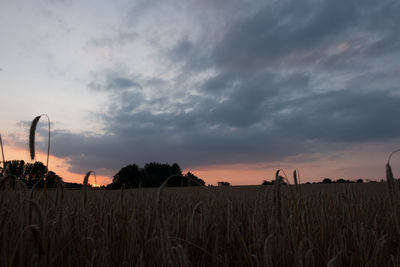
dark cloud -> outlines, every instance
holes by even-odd
[[[121,31],[113,35],[106,35],[99,38],[94,39],[88,44],[92,47],[112,47],[116,45],[124,45],[129,44],[135,41],[140,37],[138,33],[131,31]]]
[[[109,80],[106,86],[107,89],[124,89],[133,87],[137,87],[140,88],[140,85],[130,79],[122,77],[116,77]]]
[[[248,163],[283,160],[290,157],[374,142],[384,142],[400,138],[400,127],[397,116],[400,112],[398,86],[400,50],[399,23],[400,5],[395,1],[323,1],[276,1],[254,11],[242,14],[223,26],[219,37],[210,42],[210,38],[195,41],[185,34],[171,47],[162,48],[171,65],[178,62],[180,66],[178,75],[172,79],[128,75],[114,71],[103,73],[89,84],[89,88],[108,92],[110,99],[102,117],[105,135],[76,134],[58,130],[54,134],[54,151],[56,155],[69,158],[74,171],[84,172],[88,169],[105,168],[115,171],[125,164],[136,162],[140,164],[150,161],[177,162],[186,167],[226,163]],[[201,8],[208,8],[203,2]]]
[[[141,85],[132,78],[123,77],[118,75],[112,74],[108,74],[105,76],[107,76],[105,80],[101,81],[100,77],[100,81],[92,82],[89,83],[88,86],[90,89],[102,91],[101,90],[109,91],[107,90],[119,90],[123,91],[130,88],[135,88],[140,89]]]

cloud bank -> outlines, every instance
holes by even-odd
[[[400,112],[400,27],[400,3],[396,1],[349,0],[343,1],[311,0],[307,1],[199,1],[139,1],[130,6],[125,6],[119,29],[93,37],[85,43],[90,51],[107,51],[114,54],[109,63],[90,71],[90,78],[86,82],[87,90],[106,97],[102,111],[92,115],[94,120],[102,122],[102,133],[73,133],[66,130],[56,130],[53,134],[53,151],[56,156],[69,158],[72,171],[79,172],[103,168],[114,171],[129,163],[143,164],[150,161],[177,162],[187,168],[216,164],[253,163],[283,160],[296,155],[342,149],[346,147],[399,140],[400,124],[397,117]]]

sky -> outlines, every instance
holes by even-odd
[[[51,158],[49,167],[69,181],[80,182],[87,171],[94,170],[100,183],[106,184],[121,167],[134,163],[142,166],[148,162],[177,163],[186,171],[191,171],[211,185],[223,180],[236,184],[259,184],[264,180],[272,180],[277,169],[283,169],[289,177],[294,169],[299,170],[302,181],[319,181],[326,177],[352,179],[380,179],[384,177],[384,165],[390,152],[400,147],[400,2],[385,0],[307,0],[301,1],[273,0],[269,1],[245,0],[170,0],[104,1],[42,0],[36,1],[0,0],[0,131],[5,147],[5,159],[28,159],[27,141],[30,122],[35,116],[45,113],[51,118]],[[45,161],[47,121],[42,118],[38,126],[38,160]],[[400,155],[393,158],[394,171],[400,168]]]

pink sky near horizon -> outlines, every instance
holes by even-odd
[[[373,158],[370,153],[365,153],[364,156],[360,156],[360,151],[353,151],[330,157],[323,156],[319,159],[309,162],[305,162],[296,164],[288,162],[256,163],[252,164],[231,164],[204,166],[196,168],[183,168],[183,172],[191,172],[202,179],[208,184],[216,185],[218,181],[225,181],[229,182],[233,185],[256,185],[261,184],[263,180],[271,181],[274,177],[276,170],[282,169],[291,183],[293,182],[292,175],[294,169],[299,170],[302,183],[309,182],[317,182],[327,177],[335,180],[340,178],[349,179],[356,179],[360,178],[372,180],[379,180],[385,178],[385,163],[387,159],[387,153],[377,153]],[[69,171],[69,165],[66,159],[50,156],[49,169],[57,173],[67,182],[71,182],[82,183],[85,173],[74,173]],[[4,144],[5,160],[23,160],[26,162],[31,162],[28,149],[15,148]],[[97,180],[97,184],[101,184],[105,185],[112,182],[112,175],[107,175],[101,170],[92,170],[96,172]],[[38,152],[35,159],[45,163],[46,156],[43,152]],[[392,165],[396,174],[396,168],[400,165],[395,155],[392,161]],[[91,177],[89,183],[95,183]]]

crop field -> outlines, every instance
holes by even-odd
[[[337,184],[223,187],[205,187],[104,190],[66,190],[61,185],[54,189],[32,191],[17,185],[13,191],[4,185],[0,195],[0,266],[244,266],[400,266],[398,206],[397,190],[389,191],[387,182],[358,184]]]

